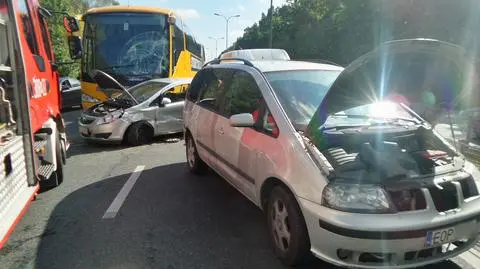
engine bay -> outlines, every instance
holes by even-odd
[[[131,107],[133,103],[129,100],[125,99],[109,99],[109,100],[91,107],[86,111],[88,115],[99,117],[102,117],[120,109],[126,109]]]
[[[395,179],[400,179],[427,175],[435,173],[435,168],[445,166],[453,163],[453,158],[458,155],[430,130],[422,126],[413,130],[396,132],[342,133],[323,134],[326,142],[325,146],[319,149],[334,170],[329,177],[351,181],[377,183]]]

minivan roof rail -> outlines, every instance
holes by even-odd
[[[328,64],[337,66],[341,67],[343,66],[339,64],[332,61],[321,59],[298,59],[298,61],[303,61],[319,63]]]
[[[248,66],[253,67],[254,67],[253,63],[248,60],[240,58],[235,58],[221,59],[217,58],[215,59],[210,61],[203,65],[203,67],[204,67],[208,65],[215,64],[220,64],[221,62],[228,61],[237,61],[244,62],[242,63]]]

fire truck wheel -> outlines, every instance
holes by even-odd
[[[142,122],[136,122],[130,126],[127,132],[127,140],[129,144],[133,146],[137,146],[149,143],[152,140],[153,136],[153,131],[149,126]]]
[[[49,179],[44,182],[43,183],[41,187],[46,189],[46,190],[57,187],[58,186],[63,182],[63,167],[64,163],[63,162],[62,145],[61,141],[59,137],[57,137],[56,142],[56,158],[57,168],[50,177]]]
[[[56,158],[57,168],[55,172],[53,173],[52,177],[55,178],[55,187],[59,185],[63,182],[63,165],[64,165],[63,161],[62,144],[60,139],[61,138],[57,136],[56,143]]]
[[[61,162],[64,166],[66,163],[67,155],[66,144],[65,146],[66,142],[64,140],[60,140],[61,150],[61,161],[63,162]]]

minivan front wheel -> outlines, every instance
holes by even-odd
[[[281,186],[277,186],[272,191],[268,201],[267,212],[267,223],[269,231],[269,235],[276,255],[285,265],[292,266],[301,264],[309,254],[310,248],[308,233],[304,219],[299,207],[293,195],[285,188]]]
[[[195,174],[203,174],[207,170],[207,166],[206,165],[200,158],[197,151],[195,143],[191,135],[189,133],[186,138],[186,152],[187,164],[190,171]]]

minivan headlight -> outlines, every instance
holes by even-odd
[[[375,185],[339,183],[330,183],[324,188],[322,196],[322,205],[336,210],[349,212],[362,213],[393,213],[394,210],[386,192],[382,187]]]

